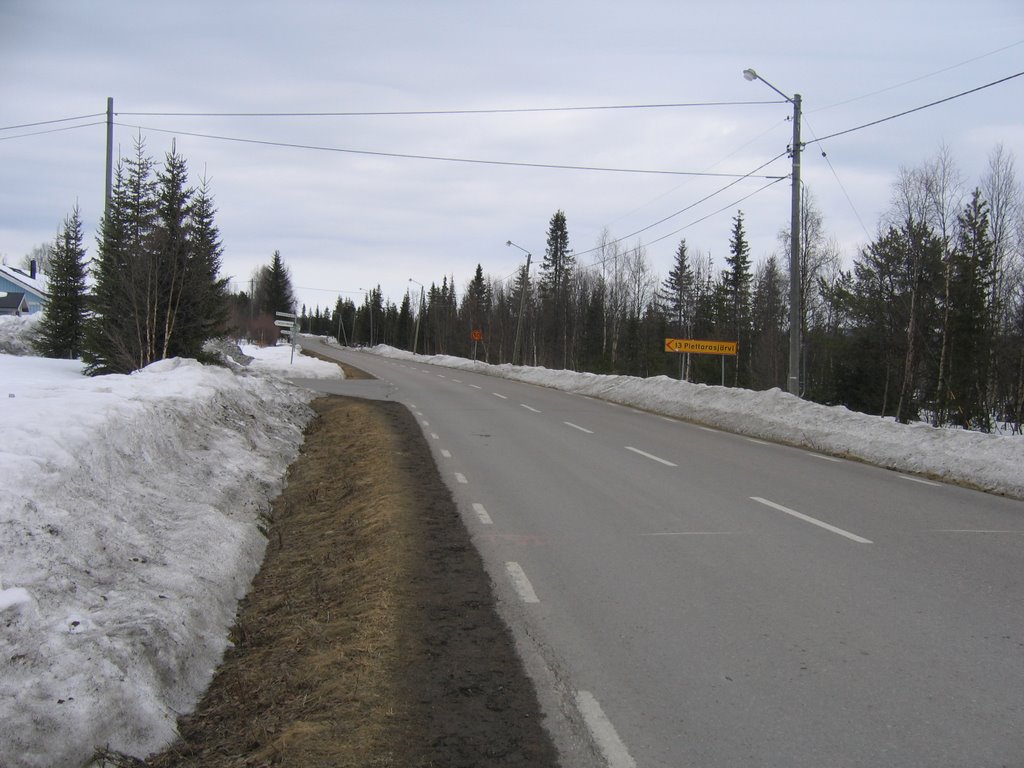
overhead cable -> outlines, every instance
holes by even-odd
[[[69,117],[21,124],[8,126],[0,127],[0,131],[13,130],[67,122],[89,119],[103,116],[107,113],[103,112],[74,117]]]
[[[554,112],[632,110],[759,105],[783,103],[779,100],[773,101],[741,101],[695,102],[584,106],[512,108],[436,110],[366,111],[269,112],[169,112],[149,111],[117,112],[115,115],[129,117],[151,116],[168,117],[252,117],[275,118],[306,117],[427,116],[549,113]]]
[[[239,143],[286,148],[369,156],[457,163],[547,169],[642,174],[730,178],[745,178],[749,175],[652,169],[637,169],[512,161],[492,160],[391,152],[363,150],[226,136],[118,123],[120,127],[178,135]],[[762,178],[770,179],[781,178],[775,176],[763,176]]]
[[[939,100],[883,118],[803,143],[805,145],[822,142],[826,140],[854,132],[865,128],[870,127],[929,108],[933,107],[1000,84],[1024,75],[1024,71],[1015,74]]]

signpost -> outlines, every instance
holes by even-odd
[[[280,312],[275,312],[277,318],[274,323],[277,326],[282,328],[282,334],[289,338],[291,343],[291,351],[290,364],[294,364],[294,356],[295,348],[299,331],[299,323],[297,317],[294,313]]]
[[[702,354],[712,354],[722,356],[722,386],[725,386],[725,356],[736,356],[738,352],[738,342],[732,341],[723,341],[665,338],[665,351],[673,353]]]

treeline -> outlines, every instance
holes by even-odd
[[[888,211],[872,241],[843,269],[840,252],[809,192],[803,195],[801,228],[800,315],[802,328],[801,393],[808,399],[907,421],[919,419],[988,431],[999,421],[1020,427],[1024,394],[1024,212],[1012,156],[996,147],[985,175],[976,185],[967,185],[946,150],[919,168],[901,170]],[[427,354],[449,354],[488,361],[640,376],[669,375],[695,382],[761,389],[785,386],[788,367],[789,258],[771,255],[752,266],[742,211],[733,218],[724,269],[716,269],[709,254],[680,241],[669,274],[661,280],[653,271],[642,243],[627,245],[603,233],[588,264],[579,264],[570,248],[566,215],[558,210],[549,222],[546,247],[535,276],[524,263],[511,279],[487,277],[481,265],[459,295],[451,274],[421,291],[407,293],[398,306],[371,290],[359,305],[340,297],[334,308],[303,311],[303,329],[351,344],[386,344]],[[665,337],[738,341],[738,356],[724,358],[664,353]],[[788,254],[790,232],[781,232],[778,251]]]

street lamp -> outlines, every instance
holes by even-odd
[[[416,354],[416,350],[418,341],[418,335],[421,315],[424,309],[424,288],[423,284],[409,277],[409,282],[419,285],[421,289],[420,302],[415,325],[414,337],[413,354]]]
[[[790,326],[788,392],[800,396],[800,337],[801,333],[800,310],[801,299],[800,292],[800,191],[801,148],[800,133],[801,111],[801,94],[788,96],[758,74],[755,70],[748,68],[743,71],[744,78],[749,81],[759,80],[793,105],[792,173],[790,251],[790,309],[789,316]]]
[[[517,322],[517,326],[511,364],[515,365],[515,359],[516,355],[519,351],[519,347],[524,309],[529,270],[532,256],[530,252],[510,240],[505,244],[509,247],[515,247],[527,254],[527,259],[523,282],[520,307]]]

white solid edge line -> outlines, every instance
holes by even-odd
[[[526,603],[539,603],[539,599],[536,594],[530,582],[522,568],[517,562],[509,561],[505,565],[513,585],[520,598]]]
[[[910,481],[929,486],[936,487],[941,487],[941,484],[920,478],[908,475],[898,473],[898,477]]]
[[[812,452],[808,452],[807,455],[819,459],[832,462],[837,462],[841,463],[843,460],[838,458],[817,453]]]
[[[625,449],[647,458],[671,467],[676,467],[677,465],[667,460],[641,450],[631,446],[625,446]]]
[[[588,691],[580,690],[576,694],[576,703],[585,723],[598,745],[607,763],[610,768],[636,768],[636,763],[619,737],[614,727],[605,714],[595,696]]]
[[[594,434],[593,431],[568,421],[564,421],[563,424],[579,431],[583,432],[587,434]]]
[[[847,538],[858,543],[871,544],[872,541],[827,523],[766,499],[759,497],[749,497],[754,501],[790,515],[804,521]]]
[[[482,524],[489,525],[493,523],[492,519],[486,510],[483,504],[479,503],[473,503],[472,505],[474,510]]]

